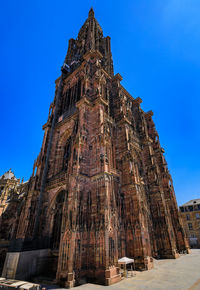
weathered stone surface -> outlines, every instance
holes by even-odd
[[[21,181],[15,177],[14,173],[10,170],[4,173],[0,178],[0,274],[1,274],[7,251],[10,245],[10,240],[15,236],[18,225],[20,215],[23,204],[25,194],[27,190],[28,183]]]
[[[51,275],[55,275],[58,282],[65,286],[70,287],[80,282],[83,277],[89,280],[109,285],[120,280],[118,269],[118,259],[124,256],[134,258],[137,269],[150,269],[154,266],[152,257],[177,258],[179,252],[188,249],[188,244],[181,226],[171,177],[159,141],[159,137],[152,119],[152,112],[145,113],[140,106],[142,100],[133,98],[120,83],[122,77],[118,74],[113,76],[112,57],[110,47],[110,37],[104,37],[101,28],[94,17],[94,11],[90,10],[88,18],[79,33],[77,40],[70,40],[62,76],[56,80],[56,91],[54,100],[50,107],[48,122],[43,126],[44,132],[44,137],[41,151],[34,165],[35,174],[31,177],[25,204],[20,216],[15,242],[11,251],[31,251],[39,249],[50,249],[49,256],[52,260]]]
[[[19,276],[22,280],[30,278],[32,276],[39,275],[40,273],[44,268],[48,266],[48,250],[44,249],[42,250],[27,251],[21,252],[12,252],[7,254],[4,268],[2,274],[2,276],[7,278],[14,279],[12,278],[18,279]]]

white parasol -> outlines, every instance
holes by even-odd
[[[118,264],[122,264],[126,265],[127,264],[134,263],[134,259],[126,258],[128,257],[124,257],[118,260]]]

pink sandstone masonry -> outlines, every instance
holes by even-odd
[[[153,113],[143,111],[140,105],[142,101],[139,97],[134,99],[121,84],[122,76],[113,74],[113,64],[110,43],[110,37],[104,37],[102,30],[94,16],[94,12],[91,8],[88,18],[80,30],[77,39],[70,39],[68,50],[63,68],[61,77],[56,80],[56,89],[54,101],[51,105],[47,122],[43,127],[44,131],[44,137],[41,151],[34,165],[34,172],[29,183],[29,188],[20,217],[16,234],[9,252],[18,253],[28,251],[38,251],[42,249],[48,249],[46,256],[41,258],[35,255],[35,264],[45,264],[43,275],[50,276],[63,286],[70,287],[77,285],[84,279],[108,285],[120,281],[118,259],[124,256],[135,259],[137,269],[151,269],[153,265],[153,258],[177,258],[180,252],[188,251],[188,244],[180,220],[172,181],[154,123],[152,119]],[[23,278],[23,273],[18,272],[18,277]]]

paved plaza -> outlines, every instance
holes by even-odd
[[[73,289],[80,290],[118,290],[132,289],[131,290],[138,289],[136,290],[145,289],[153,290],[157,289],[176,290],[200,290],[200,250],[192,250],[190,255],[181,255],[180,259],[172,260],[173,259],[155,261],[155,265],[153,270],[141,272],[136,271],[136,276],[129,278],[127,278],[116,284],[109,286],[103,286],[91,284],[86,284],[79,286]]]
[[[154,269],[147,271],[142,272],[136,271],[134,272],[134,276],[129,278],[125,278],[118,283],[114,284],[110,286],[103,286],[89,283],[73,288],[75,290],[126,290],[130,289],[133,290],[140,290],[144,289],[153,290],[159,289],[168,290],[200,290],[200,249],[194,249],[196,250],[191,250],[191,254],[187,255],[182,255],[177,259],[158,260],[154,260]],[[42,287],[53,290],[62,290],[65,288],[60,288],[57,286],[50,285],[48,286],[43,284]]]

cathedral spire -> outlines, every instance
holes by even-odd
[[[112,56],[110,46],[110,37],[103,37],[103,31],[101,27],[95,17],[93,8],[91,8],[88,13],[88,17],[79,31],[77,39],[70,39],[69,44],[68,51],[66,57],[65,62],[69,67],[72,72],[78,66],[79,66],[83,59],[83,55],[92,50],[96,50],[100,52],[103,56],[102,63],[103,68],[110,74],[113,75],[113,67]],[[70,65],[73,64],[73,67]]]
[[[90,9],[88,14],[88,18],[94,18],[94,11],[92,6],[91,9]]]
[[[87,40],[87,49],[90,50],[95,50],[96,48],[96,41],[98,37],[98,31],[97,22],[94,16],[94,12],[93,8],[91,8],[88,14],[88,19],[86,21],[88,20],[88,25],[85,26],[88,27]]]

